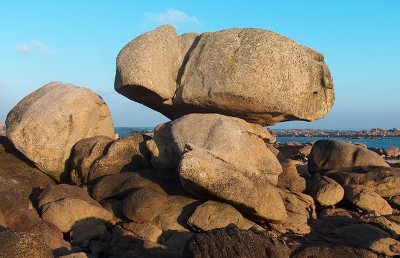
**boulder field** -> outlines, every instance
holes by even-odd
[[[331,76],[321,54],[275,33],[259,29],[231,29],[210,33],[177,35],[173,26],[164,26],[136,38],[123,48],[117,58],[116,90],[126,96],[165,114],[174,120],[157,126],[152,134],[133,133],[125,138],[116,138],[109,109],[99,96],[88,89],[58,82],[51,83],[26,96],[8,115],[6,135],[0,138],[0,257],[290,257],[387,257],[400,255],[400,169],[392,167],[379,155],[364,147],[333,140],[321,140],[311,144],[279,145],[263,125],[294,119],[311,120],[322,118],[333,104],[333,85]]]

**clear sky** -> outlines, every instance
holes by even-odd
[[[324,119],[313,122],[288,122],[277,124],[274,128],[367,129],[400,127],[400,0],[361,0],[317,1],[313,0],[239,1],[160,1],[57,0],[39,1],[0,0],[0,121],[4,121],[9,111],[26,95],[51,81],[68,82],[91,89],[101,95],[110,108],[115,126],[152,126],[169,120],[159,113],[127,99],[114,91],[115,61],[117,54],[124,45],[136,37],[163,24],[173,24],[180,33],[213,31],[234,27],[254,27],[268,29],[291,38],[322,53],[332,73],[335,85],[336,101],[331,111]]]

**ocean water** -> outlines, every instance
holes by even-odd
[[[303,143],[308,142],[312,142],[323,139],[332,139],[344,141],[354,143],[362,143],[366,145],[371,148],[387,148],[391,146],[395,146],[400,148],[400,137],[389,137],[369,139],[351,139],[343,137],[326,138],[320,137],[277,137],[277,141],[281,143],[292,142],[298,142]],[[116,131],[120,137],[125,137],[129,135],[133,132],[153,131],[154,127],[115,127]]]

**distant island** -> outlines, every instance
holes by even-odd
[[[342,137],[354,139],[374,138],[391,137],[400,137],[400,128],[395,128],[387,130],[382,129],[378,128],[376,128],[369,130],[332,130],[310,129],[270,129],[271,132],[278,137]]]

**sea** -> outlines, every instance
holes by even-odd
[[[332,137],[328,138],[320,137],[277,137],[277,141],[281,143],[292,142],[299,142],[301,143],[312,142],[323,139],[332,139],[344,141],[354,143],[362,143],[366,145],[370,148],[380,148],[384,149],[391,146],[400,147],[400,137],[387,137],[367,139],[362,139],[358,138],[356,139],[341,137]],[[125,137],[129,135],[134,132],[152,132],[154,128],[152,127],[115,127],[116,131],[120,137]]]

